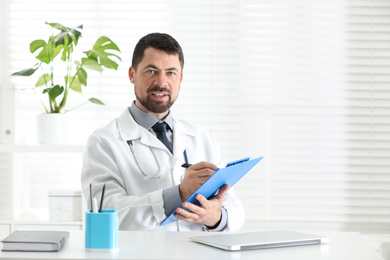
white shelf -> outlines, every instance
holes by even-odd
[[[48,218],[48,210],[42,209],[41,210],[31,211],[24,213],[21,217],[13,219],[13,226],[17,229],[39,229],[41,228],[46,229],[50,228],[83,229],[83,220],[53,220],[45,219]]]
[[[37,184],[37,179],[42,178],[41,172],[34,171],[33,163],[31,168],[23,163],[29,163],[30,157],[35,158],[47,153],[50,158],[61,156],[61,160],[69,160],[76,161],[78,165],[84,151],[84,145],[76,144],[61,144],[57,145],[41,144],[26,144],[24,143],[8,144],[0,143],[0,155],[3,159],[4,169],[4,174],[2,174],[0,181],[4,181],[9,187],[11,195],[7,198],[3,198],[2,203],[10,204],[9,213],[7,210],[0,210],[0,237],[4,237],[10,233],[17,229],[45,229],[80,230],[84,228],[84,220],[72,221],[59,221],[49,220],[49,215],[46,211],[43,215],[36,212],[30,211],[26,213],[21,212],[23,206],[22,199],[18,194],[20,193],[20,187],[27,190],[27,195],[31,187],[30,181],[33,175]],[[48,161],[47,166],[48,169],[56,169],[56,165],[53,165],[52,161]],[[55,176],[49,175],[51,183],[56,180]],[[41,200],[41,197],[37,196],[31,200],[36,199]],[[28,207],[33,201],[26,201]],[[9,206],[2,206],[7,209]]]
[[[0,153],[83,153],[84,149],[84,145],[56,145],[36,144],[0,144]]]
[[[25,220],[15,220],[14,224],[17,225],[45,225],[64,226],[80,226],[84,223],[81,221],[43,221]]]

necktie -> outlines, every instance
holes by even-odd
[[[159,123],[161,122],[158,122],[152,127],[156,134],[158,139],[166,146],[171,153],[172,153],[172,150],[166,134],[166,128],[167,126],[165,122]]]

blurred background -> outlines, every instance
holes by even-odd
[[[83,148],[87,138],[95,129],[104,125],[121,114],[135,98],[128,76],[134,46],[141,37],[151,32],[163,32],[172,35],[181,45],[185,54],[184,77],[179,97],[172,110],[175,116],[210,129],[215,135],[221,146],[222,158],[226,162],[244,157],[265,157],[262,161],[237,184],[236,191],[246,210],[245,230],[266,229],[330,230],[353,231],[365,233],[390,233],[390,0],[333,0],[329,1],[289,0],[199,0],[195,1],[163,0],[136,1],[132,0],[69,0],[60,2],[47,0],[1,0],[0,5],[1,16],[0,69],[1,91],[0,198],[0,232],[6,232],[20,225],[62,225],[57,222],[48,222],[48,191],[61,189],[80,190],[80,172]],[[29,50],[29,43],[37,38],[46,40],[52,31],[45,21],[60,23],[69,27],[83,26],[83,34],[75,51],[74,61],[90,49],[99,36],[104,35],[112,39],[122,51],[118,70],[106,70],[102,73],[88,71],[88,86],[80,93],[70,92],[69,105],[74,107],[92,97],[101,99],[106,105],[100,106],[90,103],[68,113],[68,140],[66,144],[54,147],[37,145],[36,116],[44,111],[41,102],[47,102],[40,89],[32,90],[40,74],[29,77],[9,77],[12,73],[34,65],[37,61]]]

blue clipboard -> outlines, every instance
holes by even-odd
[[[237,182],[259,162],[263,157],[256,158],[252,160],[251,161],[249,157],[236,161],[228,163],[225,168],[217,168],[214,174],[195,191],[186,201],[198,205],[200,205],[198,201],[195,197],[198,194],[202,194],[205,198],[210,198],[216,195],[221,187],[225,184],[229,184],[230,188]],[[175,210],[171,215],[166,218],[160,225],[161,226],[174,222],[178,220],[174,215],[176,212]]]

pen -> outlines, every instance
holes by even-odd
[[[91,212],[93,212],[93,205],[92,190],[92,183],[90,183],[90,188],[89,186],[90,192],[90,198]]]
[[[188,163],[188,159],[186,150],[184,150],[183,155],[184,155],[184,159],[185,163],[181,165],[183,166],[181,167],[188,168],[193,165]]]
[[[188,168],[192,166],[192,164],[185,163],[181,165],[183,166],[181,167]]]
[[[103,211],[102,210],[102,207],[104,198],[105,188],[105,182],[102,189],[102,193],[100,203],[99,212]]]

